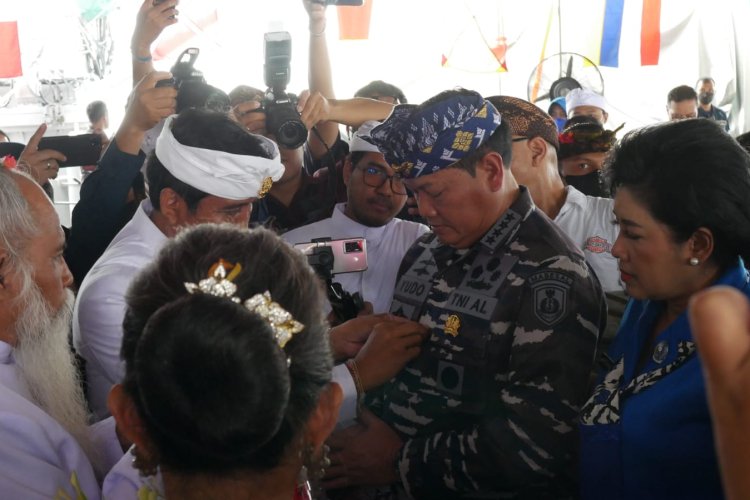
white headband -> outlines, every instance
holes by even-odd
[[[604,97],[588,89],[573,89],[566,95],[566,108],[569,114],[574,108],[581,106],[591,106],[599,108],[606,112],[607,104]]]
[[[182,145],[176,140],[171,132],[172,122],[177,115],[172,115],[167,119],[156,143],[156,155],[159,160],[172,175],[183,182],[210,195],[233,200],[264,196],[273,182],[280,179],[285,171],[281,162],[278,148],[272,141],[262,138],[274,149],[274,158],[270,159],[256,156],[233,154],[225,152]]]
[[[373,144],[367,141],[364,137],[369,137],[372,129],[376,126],[382,123],[378,121],[371,120],[362,124],[355,133],[350,143],[350,152],[370,152],[381,153],[380,149]]]

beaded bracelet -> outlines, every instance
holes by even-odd
[[[143,63],[147,63],[152,61],[152,57],[150,53],[149,55],[144,57],[140,56],[135,53],[132,54],[134,60],[137,62]]]

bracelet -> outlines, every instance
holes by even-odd
[[[152,61],[152,57],[150,53],[149,55],[144,57],[140,56],[133,52],[132,55],[134,61],[142,63],[147,63]]]
[[[361,405],[361,402],[365,392],[362,383],[356,363],[353,359],[348,359],[345,364],[349,370],[352,376],[356,389],[358,396],[358,409]]]

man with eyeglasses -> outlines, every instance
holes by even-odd
[[[404,184],[393,176],[393,171],[378,148],[363,139],[378,122],[370,120],[359,128],[350,145],[351,152],[344,166],[344,180],[347,186],[348,201],[336,205],[331,217],[287,232],[281,236],[291,244],[308,242],[315,238],[328,237],[335,239],[361,237],[367,240],[368,269],[360,273],[349,273],[336,276],[336,280],[349,293],[359,292],[363,299],[372,304],[374,314],[388,312],[393,295],[399,264],[409,248],[428,228],[421,224],[394,218],[405,204],[407,196]]]

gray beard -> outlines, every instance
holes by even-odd
[[[66,301],[62,308],[56,312],[51,309],[36,285],[32,285],[24,297],[19,297],[23,310],[16,323],[16,332],[17,344],[14,350],[14,356],[20,378],[26,385],[35,403],[55,420],[75,438],[92,463],[96,463],[93,444],[88,429],[88,412],[85,398],[68,340],[74,297],[72,292],[67,291]]]

